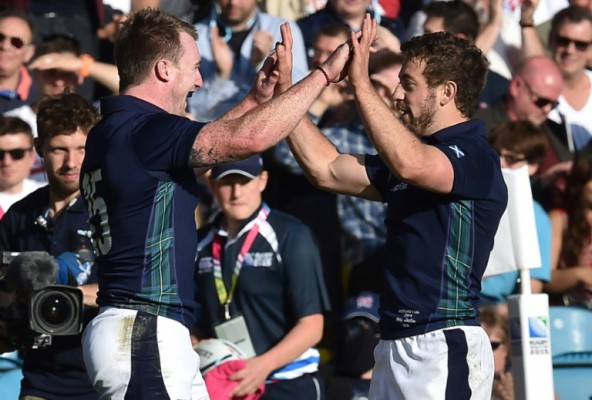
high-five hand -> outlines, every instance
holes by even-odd
[[[287,78],[291,84],[292,68],[292,36],[289,24],[284,22],[281,27],[282,42],[277,42],[274,49],[268,56],[258,74],[250,93],[258,104],[262,104],[272,98],[276,89],[278,82],[284,82]]]
[[[372,43],[376,40],[377,32],[377,21],[371,17],[370,14],[366,14],[361,30],[361,35],[357,35],[353,33],[351,38],[352,52],[350,64],[348,73],[350,81],[353,86],[362,83],[366,84],[370,83],[370,79],[368,70],[369,60],[369,56],[372,51]]]

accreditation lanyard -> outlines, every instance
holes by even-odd
[[[230,291],[228,292],[225,285],[222,274],[221,262],[222,246],[222,240],[220,235],[216,234],[212,243],[212,250],[215,284],[216,289],[220,303],[224,306],[225,317],[226,321],[230,319],[230,304],[235,291],[239,274],[244,263],[245,257],[252,245],[259,231],[260,226],[266,219],[270,211],[268,205],[263,203],[262,207],[257,216],[242,245],[236,260],[231,281]]]

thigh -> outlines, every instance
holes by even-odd
[[[490,400],[494,369],[491,347],[486,333],[479,327],[459,327],[452,329],[440,330],[421,335],[395,340],[381,340],[375,350],[375,364],[370,392],[370,399],[431,399],[446,400],[450,399],[467,400]]]
[[[85,331],[83,339],[85,362],[92,382],[102,399],[195,399],[200,400],[209,398],[199,371],[199,357],[192,348],[188,330],[180,323],[171,319],[133,310],[109,308],[102,311],[89,325]]]

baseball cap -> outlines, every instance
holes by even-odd
[[[379,321],[379,296],[377,293],[369,291],[363,291],[358,296],[349,298],[346,303],[344,309],[344,315],[343,319],[346,320],[356,317],[364,317],[376,323]]]
[[[259,175],[263,169],[263,160],[258,154],[249,158],[240,161],[222,164],[214,166],[211,171],[212,179],[217,180],[232,174],[239,174],[252,179]]]

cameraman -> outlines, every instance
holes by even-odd
[[[22,252],[35,251],[45,251],[57,258],[60,264],[55,283],[77,286],[83,291],[85,308],[84,313],[85,325],[97,313],[96,298],[97,286],[95,277],[90,268],[94,252],[91,244],[87,212],[79,192],[79,172],[84,157],[87,134],[99,117],[93,106],[78,94],[65,93],[60,95],[44,98],[40,104],[37,117],[38,137],[35,142],[36,149],[43,161],[49,184],[39,189],[13,205],[0,221],[0,251]],[[20,400],[39,399],[97,399],[98,395],[90,383],[83,360],[80,335],[66,336],[53,336],[51,346],[40,349],[23,349],[23,379],[21,383]]]

